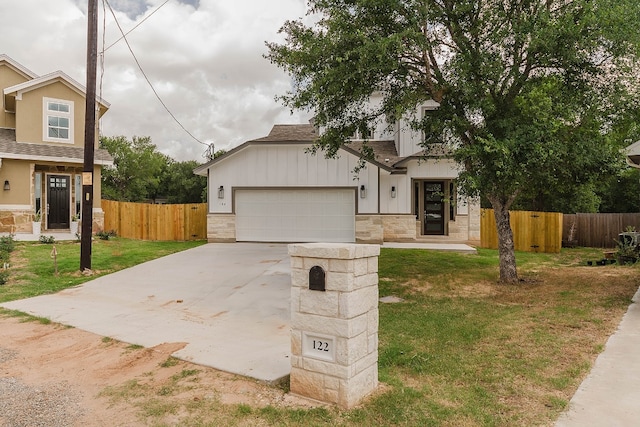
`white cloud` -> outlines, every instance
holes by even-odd
[[[278,39],[277,31],[286,20],[297,18],[305,14],[305,0],[172,0],[153,13],[166,0],[109,0],[125,33],[147,17],[127,38],[143,69],[165,103],[182,124],[200,140],[215,143],[217,148],[231,148],[247,140],[266,135],[274,123],[300,123],[308,119],[306,114],[290,116],[289,111],[277,103],[273,98],[289,89],[289,77],[262,57],[266,50],[264,42]],[[42,74],[61,69],[84,85],[86,56],[86,0],[3,0],[0,4],[3,25],[0,29],[0,53],[5,53],[36,73]],[[139,70],[123,40],[105,52],[101,94],[112,106],[101,122],[104,135],[150,136],[161,151],[178,160],[194,159],[202,162],[205,147],[196,142],[177,125],[158,101]],[[120,38],[120,33],[108,8],[105,16],[100,6],[100,33],[105,26],[105,47]]]

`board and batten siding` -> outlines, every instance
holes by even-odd
[[[262,146],[255,143],[221,161],[209,170],[209,196],[211,213],[233,213],[232,198],[232,189],[265,187],[276,188],[333,187],[358,188],[363,184],[367,190],[367,198],[357,197],[357,213],[378,213],[378,169],[369,165],[355,177],[353,170],[357,164],[357,157],[344,151],[339,151],[339,157],[335,159],[325,159],[323,153],[313,155],[305,152],[307,145],[281,144],[283,145],[266,144]],[[218,189],[222,185],[225,190],[223,199],[218,199]]]

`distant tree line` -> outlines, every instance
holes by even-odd
[[[161,200],[174,204],[206,202],[206,190],[207,182],[206,177],[193,174],[193,169],[199,165],[197,161],[177,161],[164,154],[160,153],[152,142],[150,137],[134,137],[130,139],[124,136],[115,137],[101,137],[100,142],[100,147],[108,151],[114,158],[114,166],[104,168],[102,172],[102,197],[109,200],[136,202],[150,201],[155,202]],[[218,151],[215,156],[220,155],[224,151]]]

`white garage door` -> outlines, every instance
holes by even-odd
[[[275,190],[263,189],[261,190],[239,190],[235,191],[236,241],[295,242],[355,242],[355,189],[301,189]]]

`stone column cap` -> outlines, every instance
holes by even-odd
[[[290,256],[310,258],[341,259],[353,259],[379,256],[380,252],[380,245],[368,244],[340,243],[297,243],[288,245],[288,252]]]

